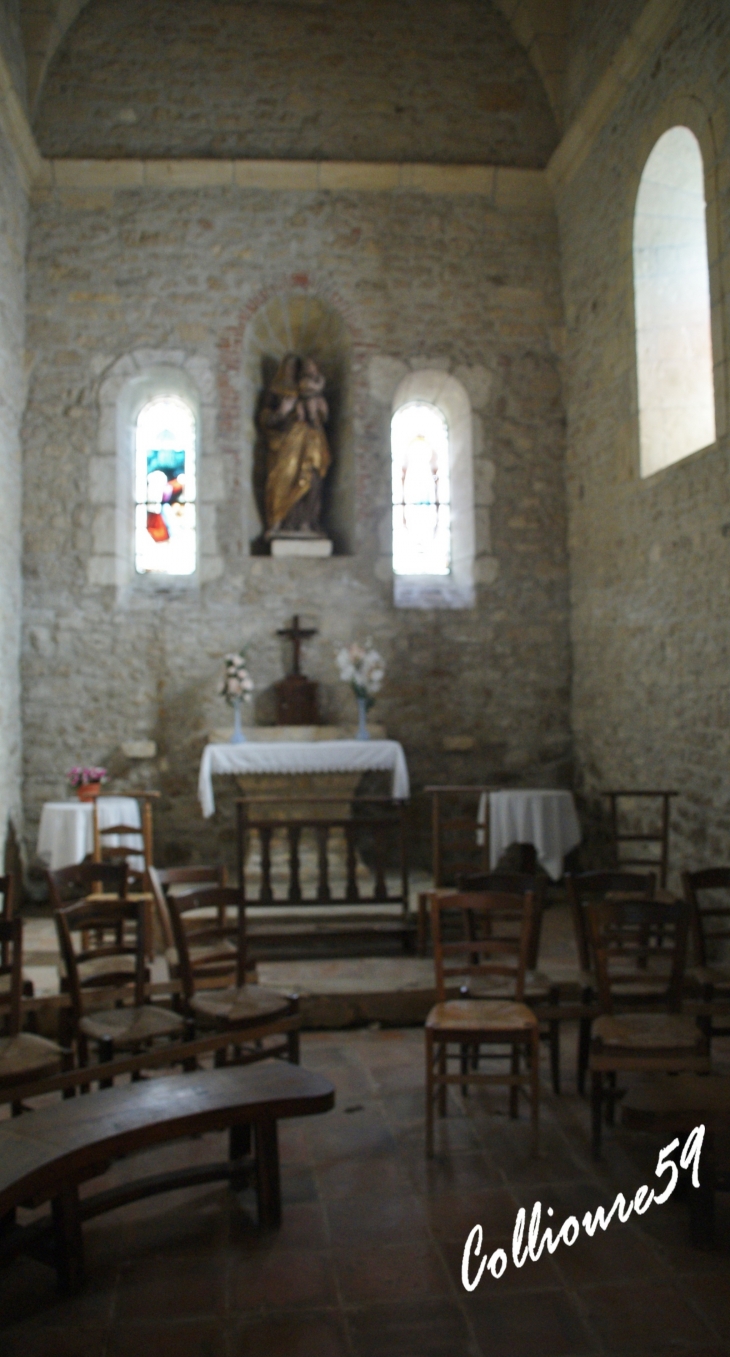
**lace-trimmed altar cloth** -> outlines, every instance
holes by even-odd
[[[248,741],[243,744],[208,744],[203,751],[199,774],[198,793],[203,815],[207,818],[215,812],[215,805],[212,782],[212,774],[242,775],[249,774],[296,774],[389,771],[392,775],[392,796],[398,800],[408,799],[410,792],[408,770],[404,752],[398,741],[372,739],[368,740],[354,740],[263,742]]]
[[[489,805],[490,867],[494,869],[504,851],[513,843],[528,843],[534,845],[539,863],[553,880],[559,880],[563,873],[564,856],[581,842],[581,832],[572,793],[566,790],[554,789],[511,789],[489,792]],[[484,826],[486,819],[486,792],[480,798],[477,820],[478,825]],[[484,828],[477,831],[477,842],[483,842]]]

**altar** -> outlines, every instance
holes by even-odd
[[[404,752],[399,742],[382,738],[363,740],[348,738],[349,732],[336,727],[249,727],[244,743],[220,742],[214,738],[203,750],[199,772],[198,793],[203,814],[207,819],[216,811],[212,779],[214,775],[232,775],[252,782],[245,790],[252,798],[279,795],[279,790],[274,784],[275,778],[283,794],[297,800],[302,796],[325,796],[348,801],[354,796],[356,785],[363,773],[377,771],[391,773],[391,795],[398,800],[408,799],[410,791],[408,770]],[[293,784],[303,777],[317,781],[301,789]],[[334,777],[348,780],[336,789],[326,784]]]

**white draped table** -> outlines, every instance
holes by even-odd
[[[480,798],[477,821],[483,827],[486,821],[487,795],[489,796],[489,825],[490,867],[494,869],[504,851],[513,843],[529,843],[535,847],[539,863],[553,880],[559,880],[563,873],[564,856],[581,842],[581,832],[572,793],[565,790],[543,789],[513,789],[484,793]]]
[[[42,810],[37,845],[38,856],[51,871],[79,863],[93,851],[93,803],[74,801],[44,803]],[[97,812],[100,830],[118,824],[141,827],[140,809],[136,799],[128,797],[102,796],[97,799]],[[141,844],[139,836],[107,836],[105,843],[110,846],[126,846],[136,848]],[[129,858],[130,866],[144,870],[144,857]]]
[[[399,742],[385,739],[357,740],[247,742],[242,744],[214,743],[206,745],[201,760],[198,789],[200,802],[204,817],[212,815],[215,809],[212,781],[212,775],[346,773],[350,772],[389,771],[392,775],[392,794],[395,799],[407,799],[409,795],[409,776],[404,752]]]

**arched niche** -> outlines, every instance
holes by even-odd
[[[334,555],[351,554],[354,549],[354,461],[351,408],[351,346],[343,317],[336,309],[316,296],[294,293],[275,295],[255,313],[245,330],[243,352],[243,399],[248,450],[248,469],[252,491],[252,504],[249,536],[253,554],[263,553],[262,533],[264,524],[263,501],[266,471],[266,448],[256,422],[266,386],[284,356],[290,352],[315,358],[326,378],[326,396],[331,410],[326,430],[332,456],[332,466],[325,482],[323,525],[333,541]]]

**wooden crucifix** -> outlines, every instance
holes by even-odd
[[[293,645],[293,665],[292,674],[297,676],[301,675],[300,660],[302,642],[317,634],[317,629],[299,628],[299,615],[294,615],[291,625],[287,628],[278,629],[276,634],[291,640]]]
[[[291,673],[275,685],[278,725],[303,726],[319,724],[317,700],[317,684],[304,676],[301,671],[301,643],[317,634],[317,630],[299,627],[299,615],[294,615],[291,626],[276,630],[278,635],[291,641],[293,646],[293,668]]]

